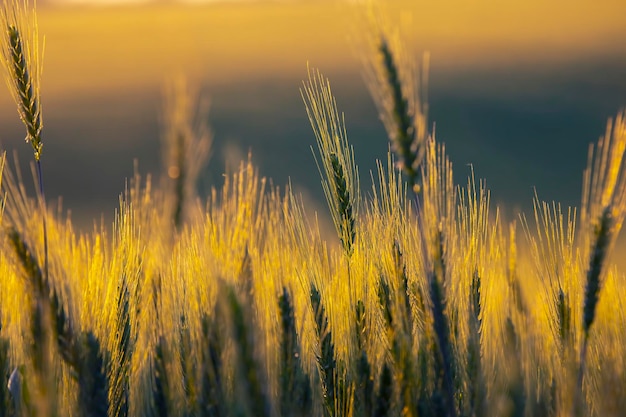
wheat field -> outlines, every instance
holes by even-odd
[[[170,83],[165,97],[164,176],[134,176],[122,194],[112,227],[104,225],[88,233],[75,231],[72,222],[46,204],[42,161],[46,156],[43,117],[41,88],[42,49],[34,6],[21,0],[8,0],[0,13],[2,60],[8,84],[33,153],[34,192],[28,192],[18,162],[2,156],[2,226],[0,240],[0,416],[281,416],[366,417],[402,416],[620,416],[626,406],[624,274],[609,262],[626,213],[626,112],[619,111],[589,150],[588,168],[582,175],[581,208],[567,208],[535,198],[533,213],[510,222],[503,219],[484,182],[472,174],[461,185],[453,183],[452,166],[429,121],[425,89],[427,62],[413,62],[402,35],[374,13],[362,41],[363,70],[391,144],[371,181],[361,179],[343,116],[331,90],[332,81],[310,66],[300,90],[315,138],[315,157],[336,235],[327,240],[300,196],[261,177],[249,157],[206,199],[197,198],[195,185],[211,150],[211,134],[197,94],[182,78]]]

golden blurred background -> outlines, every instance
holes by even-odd
[[[46,37],[42,90],[44,125],[43,163],[49,199],[63,196],[64,207],[81,228],[90,228],[94,221],[110,222],[136,158],[141,173],[160,174],[160,120],[162,88],[167,78],[184,73],[211,101],[209,120],[214,133],[213,156],[200,185],[201,193],[221,183],[224,170],[250,151],[262,174],[282,186],[290,180],[322,214],[325,210],[319,178],[310,147],[315,144],[298,90],[310,64],[329,76],[340,109],[346,113],[347,128],[361,170],[362,190],[368,190],[375,159],[385,159],[388,142],[364,84],[357,45],[365,27],[361,2],[295,1],[228,1],[187,4],[169,2],[105,5],[94,2],[49,1],[38,5],[40,33]],[[606,120],[626,104],[626,1],[471,1],[467,0],[417,1],[402,0],[383,3],[390,19],[401,27],[417,60],[425,50],[430,52],[430,108],[438,139],[446,143],[455,167],[455,181],[464,184],[472,163],[478,177],[486,177],[495,201],[503,205],[512,219],[518,209],[530,209],[535,186],[540,198],[578,205],[588,144],[604,133]],[[29,160],[17,114],[7,90],[0,94],[0,141],[7,151],[18,150],[23,166]]]

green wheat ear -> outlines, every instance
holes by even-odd
[[[317,357],[318,369],[320,376],[322,385],[324,406],[324,411],[323,415],[326,417],[335,416],[336,404],[342,399],[336,397],[342,394],[341,387],[343,380],[339,375],[333,338],[328,319],[321,295],[314,283],[313,283],[311,286],[310,299],[315,321],[315,328],[319,344],[320,353]]]
[[[389,134],[395,150],[399,155],[401,165],[413,187],[418,186],[420,179],[420,170],[419,172],[420,157],[423,153],[423,148],[416,142],[417,138],[417,133],[413,123],[413,119],[409,105],[408,100],[405,95],[399,73],[395,58],[386,39],[381,36],[380,44],[378,48],[382,61],[382,69],[387,80],[388,93],[391,97],[393,105],[393,111],[391,117],[395,124],[395,131],[390,129]]]
[[[42,119],[40,93],[41,57],[39,50],[39,43],[38,28],[34,3],[32,8],[29,8],[27,2],[20,2],[16,0],[8,0],[0,12],[0,27],[4,28],[2,40],[2,47],[1,60],[6,72],[6,80],[10,91],[17,105],[19,115],[26,128],[26,141],[30,143],[33,149],[35,160],[39,161],[43,144],[41,134],[43,124]]]
[[[354,159],[354,152],[348,141],[343,116],[338,111],[335,98],[332,93],[329,82],[319,71],[309,70],[308,77],[308,82],[304,83],[302,94],[308,116],[316,138],[320,156],[318,167],[322,176],[322,182],[325,195],[335,227],[345,252],[348,256],[352,255],[356,238],[356,223],[359,198],[359,181],[358,172]]]
[[[53,392],[48,392],[51,386],[48,380],[52,372],[53,365],[47,349],[49,342],[55,341],[61,358],[72,370],[71,374],[78,384],[78,407],[81,414],[96,417],[104,417],[108,415],[108,381],[105,368],[105,360],[99,340],[90,332],[76,332],[57,289],[43,274],[38,262],[19,232],[13,230],[8,234],[16,255],[23,268],[28,288],[32,298],[32,334],[33,342],[30,354],[37,379],[40,384],[38,388],[43,401],[47,401],[48,413],[54,413],[56,400]]]
[[[618,114],[614,121],[609,120],[605,136],[600,139],[596,147],[590,147],[588,165],[584,177],[583,199],[581,221],[587,229],[589,246],[587,278],[585,293],[583,324],[584,341],[588,338],[588,334],[595,317],[595,311],[601,284],[601,279],[605,269],[605,262],[612,250],[626,215],[626,111]]]
[[[23,270],[27,290],[31,298],[30,312],[31,316],[30,345],[27,353],[31,362],[31,372],[25,373],[34,378],[35,394],[32,403],[25,404],[26,407],[34,407],[39,414],[57,416],[55,392],[50,389],[54,387],[53,366],[52,359],[50,355],[50,345],[52,340],[56,335],[61,351],[64,344],[56,331],[59,324],[65,321],[64,314],[58,311],[58,300],[56,292],[45,278],[37,260],[19,232],[14,229],[8,232],[10,243],[17,259]],[[60,320],[56,313],[63,317]]]
[[[365,31],[367,55],[363,59],[367,85],[385,127],[389,140],[398,160],[398,165],[402,170],[412,190],[420,193],[422,182],[422,167],[426,153],[428,134],[427,124],[428,114],[428,107],[426,99],[426,90],[428,74],[428,54],[424,55],[422,69],[418,68],[418,61],[412,57],[397,28],[386,22],[384,10],[374,10],[375,6],[368,10],[370,17]]]
[[[584,298],[582,331],[583,335],[579,361],[578,378],[574,395],[573,415],[580,415],[584,409],[583,377],[585,373],[589,334],[596,317],[596,311],[603,278],[606,272],[606,262],[610,255],[615,244],[626,214],[626,111],[621,111],[614,120],[609,120],[605,136],[600,138],[596,146],[590,146],[588,165],[584,175],[583,198],[581,221],[588,246],[588,265]]]
[[[611,242],[611,230],[613,227],[613,218],[608,207],[603,213],[596,227],[594,233],[595,242],[591,254],[585,290],[583,324],[583,329],[584,337],[587,338],[595,317],[595,312],[599,296],[601,275]]]
[[[309,377],[302,368],[301,351],[297,333],[293,305],[290,294],[286,287],[283,287],[283,293],[279,297],[278,305],[279,305],[281,329],[281,343],[280,350],[281,358],[280,381],[280,406],[281,416],[285,417],[298,416],[305,416],[310,414],[312,402],[311,389]]]
[[[36,164],[38,193],[42,221],[44,252],[43,273],[46,280],[48,275],[48,244],[46,218],[46,208],[42,166],[40,159],[43,145],[41,135],[43,126],[41,109],[40,86],[42,59],[39,49],[39,38],[35,2],[30,8],[27,0],[7,0],[0,11],[0,30],[4,29],[0,44],[0,60],[5,70],[5,76],[9,90],[17,105],[18,113],[26,128],[26,142],[32,145]]]

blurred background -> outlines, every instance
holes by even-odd
[[[133,176],[133,161],[138,159],[139,173],[161,176],[162,91],[165,81],[182,73],[210,99],[209,123],[214,134],[211,160],[199,183],[201,194],[222,183],[225,170],[235,167],[250,152],[258,170],[282,188],[290,179],[312,210],[327,216],[318,172],[310,147],[316,145],[299,92],[309,63],[329,77],[340,110],[345,113],[349,140],[353,143],[364,192],[371,188],[370,172],[378,159],[385,159],[389,143],[366,87],[354,39],[359,37],[359,5],[327,0],[242,1],[238,0],[173,2],[165,0],[39,0],[38,9],[40,32],[46,39],[42,88],[44,127],[43,165],[48,199],[61,197],[75,224],[86,231],[102,220],[111,223],[127,178]],[[510,2],[451,0],[429,1],[388,1],[390,20],[402,24],[417,60],[425,50],[430,52],[429,102],[431,123],[436,123],[437,140],[445,142],[455,169],[455,182],[465,184],[472,163],[477,177],[486,178],[494,202],[501,205],[510,219],[520,210],[530,212],[535,187],[541,199],[579,206],[582,177],[589,144],[605,132],[607,120],[626,104],[626,1],[567,0]],[[33,158],[29,147],[23,143],[24,132],[7,89],[0,90],[0,142],[7,151],[17,150],[23,167]]]

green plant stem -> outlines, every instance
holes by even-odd
[[[36,167],[38,179],[39,191],[40,203],[42,215],[43,238],[44,250],[44,279],[48,281],[48,248],[47,225],[47,207],[45,197],[42,166],[40,158],[36,158]]]

